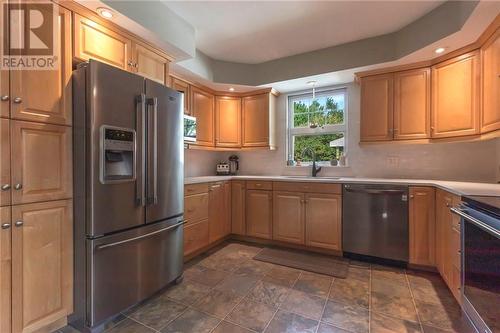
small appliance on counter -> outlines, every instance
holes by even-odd
[[[216,170],[216,174],[224,176],[225,175],[229,175],[230,173],[230,167],[228,163],[226,162],[221,162],[217,164]]]
[[[229,158],[229,173],[232,175],[236,175],[236,174],[239,169],[239,157],[236,155],[231,155]]]

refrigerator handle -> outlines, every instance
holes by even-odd
[[[145,151],[146,147],[145,142],[146,138],[145,137],[146,133],[145,122],[145,103],[146,101],[145,94],[142,94],[136,97],[136,123],[137,135],[139,143],[135,146],[136,152],[139,145],[140,145],[140,156],[136,156],[136,165],[138,165],[136,179],[136,201],[138,205],[143,206],[145,205],[145,184],[144,180],[145,160]],[[139,160],[137,163],[137,158]]]
[[[151,122],[148,122],[148,131],[152,137],[152,160],[150,154],[148,158],[148,163],[152,166],[152,170],[148,166],[148,170],[152,171],[152,185],[148,178],[148,203],[153,204],[158,204],[158,132],[157,123],[158,101],[156,97],[147,99],[148,111],[148,119],[151,119]],[[152,105],[152,117],[149,116],[150,108]],[[150,143],[148,141],[148,149],[151,149]],[[150,192],[151,188],[152,188],[153,193]]]

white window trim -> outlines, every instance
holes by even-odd
[[[334,94],[337,91],[341,91],[344,95],[344,124],[326,125],[322,127],[312,128],[307,127],[299,128],[293,128],[293,119],[291,107],[294,101],[306,97],[312,97],[312,91],[295,93],[287,96],[287,106],[286,113],[287,117],[286,126],[286,140],[285,165],[289,159],[289,156],[293,157],[293,141],[292,137],[295,135],[313,135],[344,133],[344,154],[347,155],[348,145],[348,91],[347,87],[337,87],[333,88],[324,88],[315,92],[316,97],[326,96]],[[341,166],[331,166],[330,164],[322,163],[318,164],[324,167],[329,167],[338,168]],[[294,167],[303,167],[308,165],[310,163],[307,163],[300,166],[291,166]]]

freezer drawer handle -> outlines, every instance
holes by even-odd
[[[155,231],[147,234],[135,237],[121,241],[116,242],[103,245],[96,246],[96,250],[101,250],[103,249],[112,247],[126,243],[142,239],[147,238],[154,235],[176,228],[186,223],[186,221],[182,221],[182,222],[177,223],[168,227],[161,229]]]

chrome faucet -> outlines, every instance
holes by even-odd
[[[311,148],[310,147],[306,147],[303,151],[302,154],[305,155],[306,153],[310,153],[312,157],[313,161],[312,168],[312,177],[316,177],[319,172],[321,171],[321,167],[316,167],[316,155],[315,151]]]

